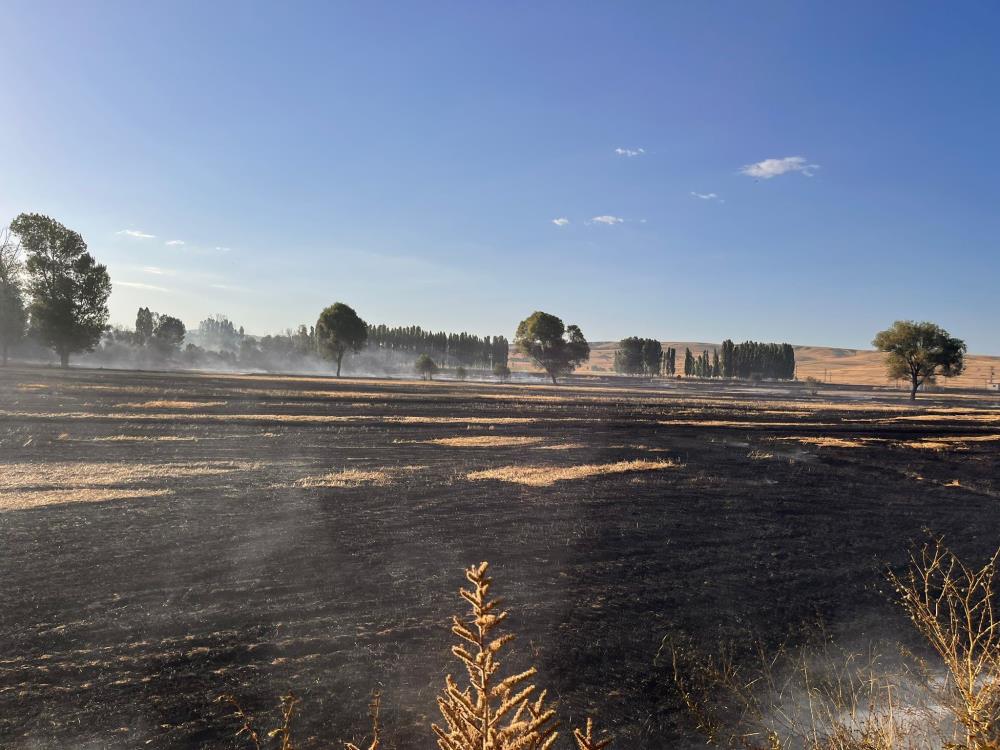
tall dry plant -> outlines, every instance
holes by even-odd
[[[1000,622],[996,608],[994,584],[1000,548],[979,570],[966,565],[937,537],[911,554],[909,571],[901,577],[890,572],[889,578],[917,630],[926,638],[943,662],[948,678],[940,690],[941,702],[963,729],[964,739],[949,746],[966,750],[997,750],[1000,746]]]
[[[488,562],[467,569],[466,578],[472,585],[472,590],[460,589],[460,595],[471,607],[471,615],[467,621],[453,616],[452,632],[466,642],[452,647],[452,652],[467,669],[469,684],[462,690],[450,674],[437,701],[447,727],[432,725],[440,750],[549,750],[558,736],[554,709],[546,706],[544,690],[532,701],[536,688],[528,682],[536,673],[535,667],[500,678],[499,652],[515,637],[511,634],[496,634],[497,627],[507,618],[507,612],[499,609],[501,599],[491,599],[489,594],[492,581],[487,575]]]
[[[450,674],[437,701],[447,728],[432,725],[440,750],[551,750],[558,736],[555,710],[546,703],[546,691],[537,692],[530,680],[536,673],[535,667],[502,678],[498,655],[515,636],[496,632],[508,613],[500,610],[501,600],[490,596],[491,579],[487,575],[488,563],[484,562],[466,570],[466,578],[472,585],[472,590],[460,589],[460,595],[470,606],[471,614],[467,621],[453,616],[452,632],[465,642],[452,647],[452,652],[465,666],[469,683],[463,690]],[[281,725],[261,736],[256,728],[254,718],[243,709],[235,697],[226,693],[215,701],[230,706],[241,726],[236,735],[244,738],[258,750],[267,744],[278,743],[280,750],[296,750],[291,727],[300,700],[290,692],[280,700]],[[611,738],[598,739],[594,736],[592,720],[588,719],[585,730],[574,729],[574,737],[578,750],[603,750],[611,744]],[[380,694],[375,692],[370,708],[372,739],[364,750],[379,750],[382,744],[379,718]],[[354,743],[345,743],[345,750],[362,750]]]

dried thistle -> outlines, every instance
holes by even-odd
[[[452,653],[465,665],[470,684],[462,690],[449,673],[438,703],[447,728],[432,724],[440,750],[549,750],[557,736],[554,710],[544,705],[544,692],[532,702],[536,687],[528,681],[537,673],[534,668],[501,678],[498,653],[514,638],[512,634],[495,634],[496,628],[507,618],[507,612],[498,610],[502,600],[489,598],[492,581],[487,575],[488,563],[484,562],[466,570],[466,578],[473,585],[473,590],[460,589],[460,595],[471,607],[471,616],[467,622],[457,617],[453,617],[452,632],[465,642],[452,647]]]

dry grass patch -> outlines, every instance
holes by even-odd
[[[83,502],[100,502],[125,499],[134,499],[172,495],[173,491],[168,489],[84,488],[17,491],[12,492],[0,491],[0,512],[31,509],[50,505]]]
[[[989,442],[1000,441],[1000,435],[974,435],[972,436],[946,436],[909,441],[903,441],[898,444],[902,446],[915,449],[936,450],[968,450],[968,443]]]
[[[179,409],[188,409],[211,408],[225,405],[226,401],[193,401],[171,400],[151,400],[143,402],[122,404],[119,406],[133,408],[164,409],[172,408]]]
[[[583,479],[595,476],[644,471],[653,471],[676,467],[678,463],[667,460],[653,461],[639,459],[603,464],[588,464],[565,467],[539,466],[508,466],[472,472],[466,475],[468,480],[486,480],[491,479],[537,487],[549,486],[559,481]]]
[[[304,488],[350,488],[370,486],[380,487],[392,484],[401,473],[416,472],[426,467],[420,466],[403,466],[390,469],[363,470],[359,469],[344,469],[319,475],[302,478],[295,483],[296,486]]]
[[[539,450],[564,451],[571,450],[584,449],[588,447],[586,444],[580,443],[557,443],[559,444],[543,445],[538,446],[534,449]]]
[[[540,443],[543,439],[539,437],[521,436],[482,435],[478,436],[443,438],[421,441],[426,444],[431,444],[452,447],[469,447],[473,448],[488,447],[500,447],[534,445]]]
[[[160,483],[166,479],[223,475],[258,468],[259,464],[232,462],[206,462],[159,464],[91,462],[55,463],[41,462],[0,464],[0,510],[18,506],[22,502],[31,502],[35,505],[61,502],[115,499],[105,488],[118,488],[114,491],[134,493],[118,497],[135,497],[169,493],[128,486],[153,482]],[[24,495],[33,495],[37,500],[18,499]]]
[[[829,437],[784,437],[777,440],[789,440],[798,442],[798,443],[820,447],[859,448],[866,447],[868,443],[862,439],[853,439]]]

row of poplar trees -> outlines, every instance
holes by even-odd
[[[787,344],[765,343],[749,341],[739,344],[727,339],[722,343],[721,350],[717,348],[710,353],[705,349],[699,356],[686,347],[683,365],[684,377],[743,379],[793,379],[795,374],[795,359],[793,346]],[[614,370],[620,374],[654,376],[662,375],[672,376],[677,374],[676,351],[672,346],[665,349],[657,339],[630,337],[620,341],[614,357]]]
[[[467,333],[452,333],[427,331],[418,326],[391,327],[384,325],[368,326],[367,346],[384,350],[426,354],[444,366],[461,365],[481,369],[491,369],[496,365],[508,365],[509,351],[509,342],[504,336],[482,337]]]

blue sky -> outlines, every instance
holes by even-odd
[[[0,219],[28,210],[47,213],[80,232],[113,275],[112,319],[131,324],[139,304],[179,316],[189,324],[221,312],[254,333],[274,332],[315,318],[324,305],[342,299],[369,321],[510,336],[519,319],[540,308],[579,325],[591,341],[641,335],[683,340],[759,339],[852,347],[867,347],[875,332],[897,318],[934,319],[981,353],[1000,354],[1000,147],[1000,6],[994,3],[469,3],[37,2],[5,2],[5,47],[0,75],[5,104],[0,123]]]

